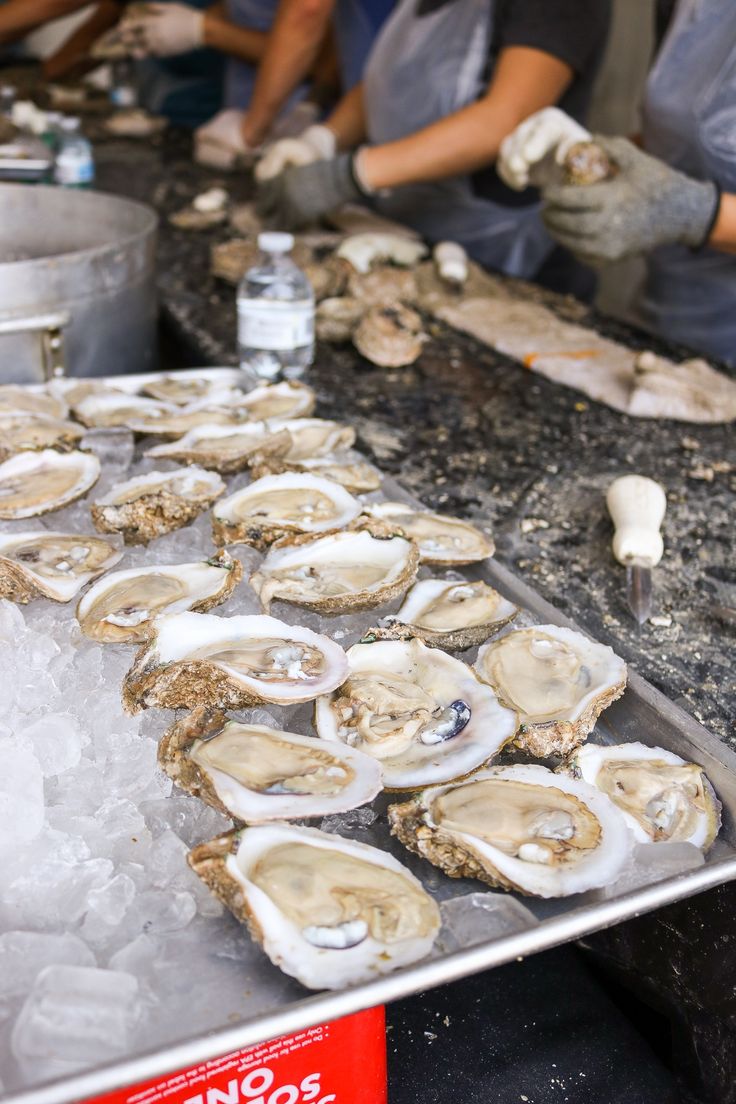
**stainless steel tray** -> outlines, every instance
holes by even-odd
[[[54,1104],[79,1100],[149,1079],[279,1035],[289,1033],[511,961],[582,936],[736,878],[736,840],[733,833],[736,810],[736,755],[643,679],[630,671],[629,687],[623,697],[606,711],[596,730],[596,738],[608,742],[635,740],[669,749],[703,766],[723,803],[724,824],[720,835],[704,865],[613,897],[600,890],[564,900],[541,902],[524,899],[508,934],[459,947],[452,953],[441,951],[429,959],[381,979],[343,991],[309,995],[294,983],[286,986],[278,970],[266,964],[257,974],[258,992],[252,994],[255,1014],[224,1025],[213,1011],[211,1030],[51,1083],[5,1096],[6,1104]],[[494,559],[479,567],[463,570],[468,577],[483,578],[524,609],[537,621],[577,627]],[[392,849],[442,900],[478,891],[493,894],[478,883],[450,881],[423,860],[410,856],[402,846],[390,838],[384,816],[359,837]],[[385,479],[383,491],[387,497],[413,501],[392,479]],[[127,377],[126,384],[132,387],[137,377]],[[365,615],[366,628],[371,622],[371,613]],[[382,810],[391,800],[383,797]],[[198,1001],[208,995],[196,992]]]

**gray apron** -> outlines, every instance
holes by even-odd
[[[455,0],[418,19],[415,14],[419,0],[402,0],[380,32],[364,74],[364,96],[369,142],[379,145],[403,138],[476,101],[486,88],[489,77],[487,66],[494,23],[494,0]],[[435,182],[407,185],[375,198],[375,204],[382,213],[410,225],[430,241],[449,239],[459,242],[475,260],[485,266],[519,276],[532,277],[554,247],[540,220],[539,205],[509,208],[474,194],[470,177],[463,175]]]
[[[673,22],[648,81],[644,110],[644,142],[646,151],[695,178],[715,180],[727,192],[736,192],[736,2],[732,0],[680,0]],[[674,245],[657,248],[647,257],[647,276],[638,310],[642,324],[670,339],[731,364],[736,364],[736,256],[710,249],[694,252],[687,247]]]

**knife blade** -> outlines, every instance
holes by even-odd
[[[615,557],[627,570],[627,601],[632,614],[640,625],[647,621],[652,611],[652,569],[660,562],[663,552],[663,543],[660,531],[666,509],[666,498],[664,490],[658,483],[644,476],[628,475],[616,479],[609,488],[606,497],[607,506],[614,524],[613,551]]]

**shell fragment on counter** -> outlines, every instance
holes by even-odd
[[[702,768],[661,747],[649,747],[640,743],[627,743],[611,746],[588,744],[580,748],[558,769],[595,787],[609,798],[619,808],[636,839],[641,843],[688,842],[706,852],[711,846],[720,828],[720,804]]]
[[[352,339],[355,347],[363,356],[377,366],[387,368],[405,367],[414,363],[421,354],[425,338],[422,329],[421,317],[416,311],[400,304],[393,305],[382,304],[369,307],[354,332]]]
[[[492,540],[472,524],[456,518],[419,510],[400,502],[386,502],[366,507],[365,512],[371,516],[396,527],[417,543],[423,563],[449,566],[467,564],[481,561],[492,556],[495,550]]]
[[[176,441],[155,446],[145,452],[146,458],[165,459],[197,465],[226,474],[234,473],[245,469],[256,459],[273,454],[284,455],[290,447],[291,439],[287,431],[279,428],[273,428],[274,423],[255,421],[237,427],[206,424],[193,429]]]
[[[75,447],[85,432],[80,426],[65,420],[29,415],[0,415],[0,461],[21,451],[49,448],[65,450]]]
[[[352,235],[344,239],[337,250],[337,256],[348,261],[358,273],[367,273],[377,262],[390,262],[399,266],[410,267],[418,263],[427,253],[427,248],[422,242],[397,234],[378,232],[367,232]]]
[[[347,673],[347,661],[342,648],[330,639],[305,628],[288,625],[276,619],[263,615],[226,617],[197,613],[163,615],[154,622],[150,642],[140,650],[123,686],[123,703],[128,712],[135,713],[150,706],[191,709],[200,704],[236,709],[264,703],[295,704],[306,702],[331,691],[341,684]]]
[[[0,597],[24,604],[35,598],[44,597],[59,602],[69,602],[87,582],[111,568],[121,560],[122,552],[112,540],[95,535],[77,535],[42,530],[0,535]]]
[[[391,830],[408,848],[432,862],[451,877],[474,877],[489,885],[544,898],[559,897],[613,884],[632,855],[633,842],[623,817],[609,799],[586,783],[557,775],[540,765],[518,765],[485,769],[466,780],[451,785],[428,788],[408,802],[389,808]]]
[[[275,419],[269,423],[272,431],[287,431],[291,441],[289,449],[283,454],[285,462],[292,462],[329,455],[336,451],[351,448],[355,441],[355,430],[350,426],[333,421],[315,418],[301,418],[297,419]]]
[[[91,506],[92,519],[100,532],[122,533],[127,544],[146,544],[151,540],[189,524],[224,492],[226,486],[218,474],[196,467],[162,471],[153,471],[118,484]]]
[[[312,414],[316,402],[313,390],[305,384],[298,381],[287,380],[278,383],[261,385],[239,396],[237,405],[239,410],[245,412],[252,421],[263,421],[276,418],[283,419],[307,418]]]
[[[427,956],[441,927],[438,907],[418,880],[390,854],[376,848],[314,829],[284,825],[267,825],[234,831],[195,848],[188,857],[191,867],[238,919],[246,923],[251,934],[275,965],[310,989],[337,989],[368,981]]]
[[[67,418],[69,412],[67,404],[62,397],[48,390],[32,390],[26,387],[10,384],[0,386],[0,418],[4,418],[9,415],[20,415],[44,417],[63,420]]]
[[[278,820],[324,816],[356,808],[372,800],[382,788],[380,765],[374,759],[342,744],[230,719],[224,713],[200,707],[166,732],[159,746],[159,763],[177,785],[227,815],[248,824],[258,824]]]
[[[459,660],[415,640],[362,642],[348,649],[349,676],[333,695],[320,698],[316,706],[315,724],[320,737],[329,740],[338,739],[381,760],[386,788],[411,789],[459,778],[484,765],[514,738],[518,722],[515,713],[501,704],[491,689],[478,680],[471,669]]]
[[[515,745],[540,759],[555,754],[564,755],[583,741],[593,728],[600,713],[623,694],[626,684],[626,664],[609,647],[598,643],[573,630],[553,625],[541,625],[512,630],[497,641],[493,641],[481,648],[476,664],[478,675],[496,690],[502,701],[518,711],[521,724]]]
[[[50,449],[20,452],[0,464],[0,519],[7,520],[23,519],[58,510],[85,495],[96,482],[100,474],[100,462],[93,454],[76,450],[63,453]]]
[[[261,478],[234,494],[219,501],[213,509],[213,536],[216,544],[245,543],[263,550],[279,538],[296,533],[322,533],[343,528],[355,519],[360,512],[360,505],[344,488],[330,480],[306,474],[286,473]]]
[[[259,478],[269,474],[278,474],[288,471],[309,473],[332,480],[354,494],[368,493],[380,488],[382,478],[380,472],[372,465],[356,457],[351,452],[340,452],[320,457],[313,457],[302,460],[290,460],[273,455],[264,459],[253,466],[251,470],[254,477]]]
[[[338,532],[315,538],[310,535],[283,539],[274,545],[249,581],[267,611],[274,598],[328,614],[351,612],[374,608],[401,595],[415,578],[419,559],[415,544],[400,536],[377,536],[366,530]]]
[[[89,638],[106,643],[137,643],[148,639],[154,617],[193,610],[203,612],[226,601],[242,576],[242,565],[223,551],[215,557],[206,561],[136,568],[112,572],[92,586],[80,600],[76,613],[81,629]]]
[[[518,608],[483,581],[432,579],[422,580],[414,584],[395,616],[390,619],[390,633],[401,636],[407,634],[419,637],[427,644],[451,650],[463,650],[481,644],[518,614]]]

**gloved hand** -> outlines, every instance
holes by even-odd
[[[594,140],[618,166],[619,172],[612,179],[586,186],[574,185],[552,186],[544,192],[543,220],[551,235],[585,262],[596,265],[647,252],[660,245],[678,243],[699,249],[705,242],[715,219],[720,202],[719,190],[714,183],[694,180],[642,151],[627,139],[594,136]]]
[[[205,124],[197,129],[194,134],[194,157],[197,163],[213,168],[223,170],[231,170],[250,153],[254,153],[246,144],[243,138],[241,126],[244,113],[240,110],[231,108],[221,111]]]
[[[317,160],[330,160],[336,156],[336,136],[328,127],[317,124],[309,127],[297,138],[283,138],[269,146],[255,168],[255,179],[260,182],[268,180],[280,174],[289,166],[302,166]]]
[[[331,160],[318,160],[306,165],[289,167],[277,176],[260,183],[255,209],[261,217],[280,229],[297,229],[315,221],[325,214],[345,203],[364,198],[366,193],[361,189],[355,177],[352,154],[343,154]]]
[[[183,3],[153,3],[148,5],[144,14],[123,19],[120,26],[122,40],[137,58],[151,56],[162,57],[183,54],[202,46],[204,38],[204,12]]]
[[[509,187],[520,191],[532,184],[544,184],[543,180],[535,179],[535,167],[551,154],[555,164],[562,165],[571,146],[578,142],[590,140],[590,133],[559,108],[547,107],[530,116],[502,141],[496,166],[498,174]]]

